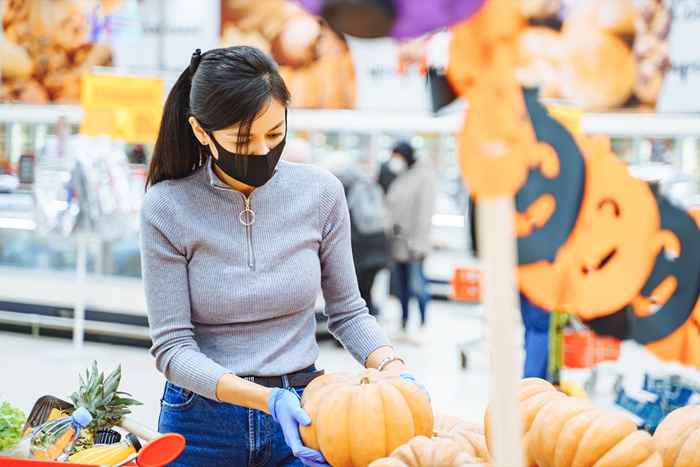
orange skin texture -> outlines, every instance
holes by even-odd
[[[688,406],[675,410],[664,419],[657,429],[654,435],[654,440],[663,460],[663,467],[691,467],[700,465],[700,428],[700,406]]]

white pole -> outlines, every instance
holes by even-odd
[[[84,341],[85,303],[86,302],[87,272],[87,235],[78,231],[76,241],[77,241],[76,250],[77,257],[76,260],[76,291],[74,313],[74,321],[73,338],[75,350],[80,351],[83,349]]]
[[[478,237],[483,273],[484,308],[487,317],[490,355],[491,359],[491,434],[493,467],[523,467],[522,436],[519,404],[517,396],[521,372],[519,364],[516,333],[519,328],[518,301],[515,276],[517,263],[516,240],[513,224],[514,214],[514,202],[512,197],[497,197],[478,202]]]

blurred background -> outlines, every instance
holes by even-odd
[[[65,396],[77,383],[77,373],[95,358],[106,368],[124,366],[124,387],[146,403],[136,414],[146,422],[155,425],[162,381],[145,349],[150,345],[141,274],[138,222],[146,172],[158,126],[163,99],[194,51],[234,45],[253,45],[274,56],[292,93],[286,160],[324,166],[341,177],[350,167],[376,182],[401,141],[412,147],[416,159],[430,165],[434,174],[435,208],[430,215],[430,254],[425,258],[424,271],[430,302],[427,328],[418,331],[417,311],[413,310],[406,335],[400,333],[401,312],[398,300],[390,295],[390,267],[375,268],[369,288],[377,317],[391,335],[399,333],[398,345],[421,381],[425,381],[437,406],[473,418],[481,417],[488,397],[488,356],[484,342],[485,329],[477,277],[471,290],[456,295],[453,285],[457,272],[478,271],[469,190],[459,170],[456,138],[467,104],[457,97],[445,79],[450,33],[445,27],[413,38],[360,38],[344,35],[294,1],[265,0],[0,0],[0,354],[0,396],[28,409],[41,393]],[[696,2],[649,0],[513,0],[528,22],[519,39],[519,72],[523,81],[540,87],[544,101],[572,103],[583,110],[582,131],[609,134],[615,153],[634,174],[652,183],[685,209],[700,206],[700,53],[693,43],[700,33],[700,15]],[[653,369],[660,378],[679,374],[700,386],[698,370],[661,363],[635,343],[623,343],[620,358],[593,368],[564,369],[566,375],[605,403],[613,404],[622,384],[639,388],[645,373]],[[326,332],[322,297],[318,298],[317,333],[322,342],[321,366],[336,369],[358,368]]]

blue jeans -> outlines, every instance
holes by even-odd
[[[230,404],[213,401],[168,382],[165,386],[161,407],[158,430],[163,433],[173,432],[182,434],[186,439],[187,444],[185,450],[177,460],[169,465],[175,467],[268,467],[279,466],[302,467],[302,462],[293,456],[290,448],[286,445],[280,425],[273,420],[271,416],[260,411]],[[289,388],[301,396],[304,388]]]
[[[421,322],[421,326],[426,325],[426,320],[427,306],[430,299],[427,286],[427,280],[424,274],[422,261],[414,261],[412,262],[395,264],[395,270],[397,277],[398,294],[402,309],[402,327],[404,330],[407,326],[409,316],[410,298],[415,297],[418,302]]]
[[[525,330],[525,349],[526,353],[524,366],[523,377],[534,377],[546,379],[548,370],[549,346],[549,327],[550,313],[530,302],[525,296],[521,294],[520,299],[521,313]]]

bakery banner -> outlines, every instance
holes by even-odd
[[[356,101],[356,80],[354,66],[346,40],[317,18],[300,8],[296,3],[277,0],[221,0],[221,46],[245,45],[256,47],[270,54],[280,66],[280,70],[292,94],[292,106],[307,108],[354,108]]]
[[[3,21],[0,36],[0,102],[16,102],[40,104],[51,103],[77,104],[80,99],[81,77],[99,67],[110,67],[120,74],[138,76],[162,75],[169,82],[171,76],[183,70],[195,48],[207,49],[216,47],[219,42],[220,0],[83,0],[0,0],[0,17]]]
[[[668,70],[664,80],[658,107],[659,111],[678,112],[700,112],[700,101],[698,97],[700,93],[700,49],[695,45],[700,33],[700,0],[667,0],[666,6],[672,14],[668,36]]]
[[[114,75],[99,75],[89,74],[83,76],[82,82],[81,103],[84,113],[80,128],[81,134],[92,136],[107,135],[134,144],[149,144],[156,140],[160,124],[164,94],[164,84],[160,78],[150,78]]]

